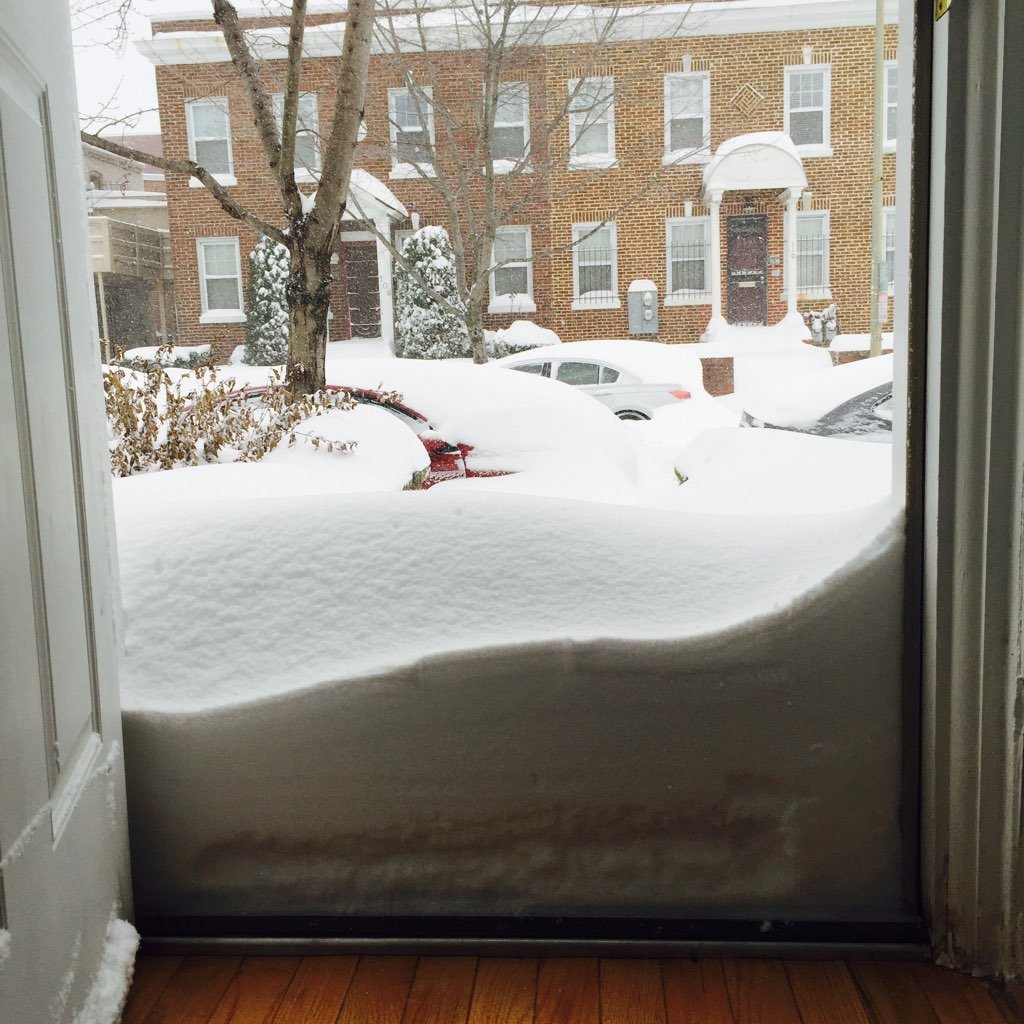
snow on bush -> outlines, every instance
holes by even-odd
[[[250,365],[276,365],[286,362],[289,337],[289,313],[286,291],[291,256],[286,247],[264,235],[249,256],[249,276],[246,307],[246,336],[244,361]]]
[[[471,353],[467,328],[462,318],[444,309],[422,286],[416,278],[399,263],[396,268],[395,295],[395,349],[398,356],[410,358],[433,359],[468,357]],[[462,305],[457,286],[455,260],[447,231],[440,227],[428,226],[418,230],[405,241],[402,247],[402,254],[436,293],[458,308]]]
[[[542,327],[529,320],[514,320],[509,327],[500,329],[495,332],[487,332],[486,336],[488,353],[492,358],[500,358],[532,349],[561,343],[560,338],[554,331]]]
[[[157,362],[142,372],[113,366],[104,372],[104,391],[110,438],[109,443],[112,471],[118,476],[220,461],[258,461],[287,437],[292,444],[298,439],[301,423],[330,410],[350,410],[354,404],[345,392],[327,392],[296,399],[282,383],[276,370],[270,384],[254,393],[236,389],[234,379],[220,379],[214,367],[201,367],[192,374],[174,378]],[[352,449],[347,442],[325,441],[330,452],[346,453]]]
[[[153,367],[162,367],[184,369],[192,369],[211,364],[211,345],[185,346],[175,346],[165,345],[136,347],[125,351],[119,351],[115,361],[117,365],[143,371]]]

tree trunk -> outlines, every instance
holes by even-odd
[[[466,307],[465,320],[467,326],[473,362],[477,364],[482,364],[488,361],[486,348],[483,318],[483,298],[472,293]]]
[[[297,245],[292,249],[289,275],[286,290],[289,305],[290,329],[286,381],[296,396],[304,396],[323,390],[325,385],[325,360],[331,277],[330,250],[307,252]]]

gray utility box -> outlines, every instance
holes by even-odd
[[[652,281],[640,280],[631,282],[627,293],[628,313],[628,331],[630,335],[656,335],[659,329],[658,322],[658,297],[657,288]]]

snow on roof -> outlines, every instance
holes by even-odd
[[[703,375],[699,357],[701,346],[681,344],[672,345],[656,342],[611,339],[571,342],[537,348],[499,361],[497,365],[540,358],[565,360],[586,359],[598,360],[637,376],[642,383],[660,383],[682,385],[693,391],[703,392]]]
[[[401,219],[408,216],[406,208],[382,182],[370,173],[358,168],[353,168],[350,177],[348,199],[342,220],[354,220],[375,219],[381,212],[393,219]],[[303,213],[311,212],[315,203],[316,191],[307,194],[300,192]]]
[[[408,213],[407,209],[388,187],[372,174],[360,168],[353,168],[350,180],[350,194],[354,188],[373,201],[393,212],[402,218],[407,217]]]
[[[786,382],[775,382],[768,388],[748,391],[744,396],[744,409],[762,421],[781,426],[805,426],[813,423],[841,404],[874,388],[893,381],[893,357],[891,354],[862,360],[805,375]]]
[[[657,287],[654,282],[648,279],[633,280],[628,287],[628,292],[640,292],[657,291]]]
[[[710,162],[704,167],[704,192],[738,189],[805,189],[808,185],[800,156],[791,138],[783,132],[768,131],[744,134],[727,140],[721,144]]]

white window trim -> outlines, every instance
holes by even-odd
[[[494,289],[494,270],[489,274],[490,282],[490,296],[488,313],[535,313],[537,309],[534,298],[534,283],[532,249],[532,229],[530,225],[504,225],[497,231],[525,231],[527,254],[525,264],[527,272],[527,292],[510,295],[497,295]],[[519,266],[518,262],[506,266]],[[492,265],[494,260],[492,251]]]
[[[897,61],[893,60],[888,60],[884,62],[883,72],[884,74],[884,94],[883,117],[883,124],[887,131],[888,121],[888,110],[890,105],[889,94],[889,70],[897,68]],[[887,138],[883,134],[883,152],[888,153],[896,153],[897,141],[895,137],[891,139]],[[899,83],[897,80],[897,99],[895,104],[898,109],[898,93]]]
[[[664,75],[664,148],[663,165],[706,163],[710,161],[711,105],[710,72],[672,72]],[[670,90],[672,80],[701,79],[703,88],[703,96],[702,100],[704,129],[703,131],[704,145],[696,151],[685,150],[676,152],[671,149],[671,125]]]
[[[245,321],[244,302],[239,240],[237,236],[204,236],[196,238],[196,249],[200,289],[201,309],[200,324],[239,323]],[[206,276],[204,246],[208,243],[232,243],[235,249],[239,302],[239,309],[225,309],[209,310],[207,305]]]
[[[322,171],[322,157],[320,141],[320,118],[318,94],[314,92],[302,92],[299,96],[300,103],[303,98],[312,97],[315,104],[315,111],[316,125],[313,133],[316,165],[315,169],[311,171],[304,167],[296,166],[294,170],[296,182],[318,182]],[[277,122],[279,134],[282,130],[284,93],[276,93],[272,95],[275,118]],[[280,102],[282,114],[278,119],[277,111]],[[363,122],[360,121],[360,132],[363,128]],[[296,134],[298,137],[298,125],[296,125]],[[363,136],[357,135],[357,142]]]
[[[571,307],[573,311],[596,309],[616,309],[622,307],[618,292],[617,264],[618,260],[617,241],[617,224],[613,221],[605,222],[577,222],[572,225],[573,249],[573,298]],[[576,236],[585,234],[592,229],[609,227],[612,252],[611,267],[611,297],[583,298],[579,295],[579,248]]]
[[[797,290],[797,299],[832,299],[832,291],[830,279],[831,245],[830,211],[818,210],[816,211],[797,211],[797,219],[815,217],[823,220],[823,276],[826,282],[824,286],[815,288],[803,289],[799,287],[799,275],[798,256],[795,250],[795,240],[793,240],[794,247],[793,268],[794,280],[792,284]],[[786,245],[792,244],[787,237]],[[788,290],[791,285],[787,281],[786,286]]]
[[[432,98],[432,87],[401,87],[388,88],[388,117],[392,167],[389,175],[391,179],[417,179],[423,177],[434,177],[436,172],[431,164],[402,161],[397,160],[397,135],[398,127],[396,123],[395,100],[399,94],[415,94],[419,96],[419,104],[425,105],[426,125],[429,144],[432,151],[436,151],[435,138],[435,129]]]
[[[819,144],[796,145],[797,152],[803,157],[830,157],[834,155],[831,143],[831,64],[809,64],[787,65],[784,69],[784,94],[783,99],[784,133],[791,138],[790,125],[790,82],[791,74],[796,72],[819,71],[823,72],[823,142]]]
[[[233,186],[238,183],[234,173],[233,150],[230,119],[230,112],[227,97],[223,96],[210,96],[208,97],[197,97],[186,100],[186,123],[189,155],[192,160],[197,162],[195,145],[196,139],[194,130],[192,109],[195,105],[201,103],[223,103],[225,114],[229,172],[210,172],[217,183],[223,186]],[[204,187],[202,182],[195,178],[189,178],[189,186],[193,188]]]
[[[616,140],[614,78],[610,76],[592,76],[584,81],[608,82],[612,91],[611,101],[606,112],[608,128],[609,149],[606,154],[576,154],[574,150],[576,142],[577,129],[572,110],[568,114],[569,152],[569,168],[579,170],[609,169],[618,166],[616,154]],[[582,79],[573,79],[568,82],[569,95],[573,97]]]
[[[897,221],[896,218],[896,210],[895,206],[885,206],[883,209],[882,226],[883,232],[883,257],[885,252],[886,223],[891,216],[893,220],[894,236]],[[888,289],[888,295],[893,298],[895,294],[895,258],[896,254],[895,237],[894,238],[892,275]]]
[[[667,307],[697,305],[710,305],[712,296],[710,285],[711,279],[711,256],[709,248],[710,217],[667,218],[665,234],[666,280],[664,304]],[[706,287],[704,292],[691,295],[676,293],[669,290],[672,278],[671,233],[672,226],[678,224],[695,224],[700,223],[704,225],[705,239],[705,279]]]
[[[521,88],[524,94],[523,122],[506,122],[497,120],[497,110],[493,127],[524,127],[524,155],[522,159],[512,160],[505,158],[491,160],[491,164],[494,174],[506,174],[518,169],[520,173],[532,173],[532,167],[529,162],[530,154],[530,95],[528,83],[514,81],[498,83],[499,95],[502,87],[514,87]]]

